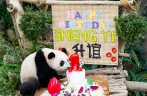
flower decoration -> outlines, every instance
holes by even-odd
[[[111,57],[112,55],[113,54],[109,52],[105,55],[108,57]]]
[[[113,47],[111,51],[113,52],[111,53],[112,52],[107,52],[106,55],[106,57],[111,58],[111,61],[114,62],[116,61],[116,57],[112,56],[114,54],[117,52],[117,49]]]
[[[112,52],[115,53],[117,52],[116,48],[112,48]]]
[[[116,57],[112,57],[111,60],[113,62],[117,61],[116,60]]]

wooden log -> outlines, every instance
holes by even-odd
[[[123,74],[118,75],[109,75],[112,74],[116,74],[115,72],[113,73],[114,72],[108,73],[104,72],[98,73],[92,70],[89,72],[90,71],[87,72],[86,70],[86,75],[105,75],[103,74],[107,75],[106,74],[108,75],[108,79],[117,79],[126,78],[127,76]],[[59,72],[59,74],[62,75],[60,76],[64,78],[66,76],[66,72]],[[118,74],[119,74],[119,72],[117,73]]]
[[[112,67],[114,68],[100,68],[96,69],[86,70],[85,73],[87,75],[119,75],[121,73],[119,69],[118,71],[116,67]],[[64,72],[60,72],[58,73],[64,76],[66,76],[66,72],[65,71]],[[110,79],[111,77],[114,78],[112,77],[116,78],[125,77],[123,76],[111,76]]]
[[[121,93],[115,92],[110,92],[110,95],[108,96],[128,96],[128,92],[122,92],[124,93],[120,92]]]
[[[115,79],[110,78],[112,79],[110,79],[109,77],[109,92],[110,96],[120,96],[118,95],[123,96],[129,96],[127,95],[128,93],[127,88],[125,84],[125,80],[126,82],[125,78]]]
[[[124,75],[109,75],[108,78],[111,79],[115,79],[126,78],[126,76]]]
[[[79,5],[83,4],[86,5],[92,4],[95,5],[100,4],[101,5],[105,4],[114,5],[122,5],[120,1],[65,1],[51,0],[46,0],[46,1],[44,4],[52,5],[57,4],[63,4],[63,5],[67,4],[71,4],[74,5],[72,4]],[[36,3],[34,4],[38,3],[38,0],[18,0],[21,2]],[[133,1],[129,1],[130,4],[133,5]],[[45,1],[45,0],[41,0],[44,1]]]
[[[110,79],[108,75],[109,83],[110,88],[111,87],[116,86],[125,85],[126,80],[124,79],[126,78],[121,78],[117,79],[113,78]],[[127,89],[127,88],[126,87],[126,89]]]
[[[109,75],[108,78],[111,79],[117,79],[124,78],[128,77],[128,72],[125,70],[124,70],[119,73],[121,74],[115,75],[117,74],[113,75]]]
[[[110,87],[110,92],[109,90],[110,94],[116,93],[115,94],[120,92],[121,93],[128,93],[127,89],[119,89],[119,90],[115,88],[116,89],[111,89]]]
[[[130,54],[124,53],[118,53],[119,56],[126,57],[130,57]]]
[[[89,70],[86,70],[86,75],[94,75],[92,74],[101,75],[113,75],[120,74],[120,70],[118,70],[118,69],[114,67],[115,68],[101,68]]]
[[[135,90],[140,91],[147,92],[147,83],[143,82],[139,82],[131,81],[126,81],[126,85],[128,90],[135,91]]]
[[[38,44],[46,45],[53,44],[53,42],[49,42],[43,41],[37,41]]]
[[[125,78],[128,77],[128,71],[126,70],[122,70],[120,74],[123,74]]]
[[[82,5],[80,4],[89,5],[89,4],[92,5],[90,4],[96,5],[97,4],[102,5],[106,4],[115,5],[121,5],[121,2],[119,1],[114,1],[116,2],[112,1],[75,1],[77,2],[73,1],[53,1],[51,2],[48,0],[46,2],[46,4],[52,4],[50,5],[57,4],[69,4]],[[133,4],[133,2],[129,2],[132,4]]]

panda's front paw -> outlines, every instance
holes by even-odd
[[[63,75],[59,75],[59,79],[62,79],[66,77]]]
[[[83,67],[84,63],[85,62],[80,61],[80,67]]]

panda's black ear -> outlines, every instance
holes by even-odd
[[[48,54],[48,59],[51,59],[55,57],[55,54],[52,52]]]
[[[64,48],[63,47],[61,51],[65,53],[66,54],[67,54],[67,50]]]

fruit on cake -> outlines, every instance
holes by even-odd
[[[69,58],[70,63],[71,61],[71,66],[66,72],[67,81],[62,83],[61,85],[60,83],[55,77],[51,79],[49,83],[48,90],[47,89],[44,93],[43,92],[41,96],[105,96],[103,88],[100,86],[99,86],[97,82],[93,82],[93,81],[89,76],[86,80],[85,77],[85,69],[82,68],[78,65],[80,64],[79,59],[79,55],[77,54],[72,54]]]

